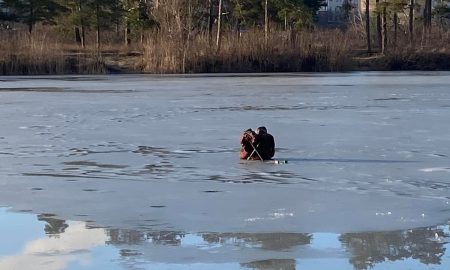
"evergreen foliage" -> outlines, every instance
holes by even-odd
[[[35,24],[39,22],[51,24],[56,24],[55,17],[61,13],[67,10],[67,8],[56,1],[50,0],[3,0],[2,7],[11,11],[9,19],[15,21],[23,23],[28,26],[28,31],[31,33]]]

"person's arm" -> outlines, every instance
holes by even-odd
[[[250,154],[250,153],[246,151],[242,146],[239,154],[240,159],[247,159]]]
[[[268,153],[270,159],[271,158],[274,156],[275,152],[275,144],[274,137],[272,135],[268,134],[268,146],[269,144],[267,155]]]

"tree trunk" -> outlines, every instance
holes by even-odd
[[[214,22],[213,15],[213,5],[212,0],[208,0],[209,9],[208,20],[208,39],[211,44],[212,38],[213,26]]]
[[[29,37],[31,41],[31,36],[33,28],[34,22],[34,8],[33,3],[34,2],[30,1],[30,8],[29,12],[30,12],[28,20],[28,27]]]
[[[297,45],[297,34],[294,28],[295,27],[290,26],[290,31],[289,36],[291,43],[292,48],[295,49]]]
[[[376,6],[378,10],[376,17],[376,21],[377,37],[377,43],[379,48],[382,48],[382,33],[381,18],[381,14],[379,8],[379,0],[376,0]]]
[[[28,22],[28,27],[29,37],[31,38],[33,28],[33,24],[30,20],[30,22]]]
[[[216,45],[217,51],[220,51],[221,43],[221,37],[222,39],[221,31],[221,27],[222,9],[222,0],[219,0],[218,15],[217,30]]]
[[[82,48],[85,48],[85,30],[84,19],[82,5],[82,0],[79,0],[78,3],[79,6],[78,7],[80,15],[80,19],[81,37],[81,44]]]
[[[127,18],[125,22],[124,37],[124,42],[125,46],[127,46],[131,43],[130,34],[131,30],[130,29],[130,24]]]
[[[188,19],[187,26],[188,30],[187,31],[186,44],[187,46],[191,38],[191,34],[193,27],[193,22],[192,1],[190,0],[188,0]]]
[[[397,41],[398,25],[398,16],[397,12],[394,12],[394,16],[393,20],[394,26],[394,42],[393,44],[395,50],[397,47]]]
[[[129,28],[126,26],[124,30],[124,45],[127,47],[129,45],[129,41],[128,36]]]
[[[81,28],[81,42],[82,48],[85,48],[86,46],[85,29],[84,24],[82,21]]]
[[[101,38],[100,33],[101,35],[100,28],[100,9],[99,4],[96,4],[96,41],[97,49],[100,50],[100,46]]]
[[[365,16],[366,18],[366,28],[367,46],[367,51],[370,55],[371,51],[371,45],[370,28],[370,13],[369,6],[370,0],[366,0]]]
[[[82,43],[81,40],[80,28],[76,26],[74,29],[75,31],[75,39],[77,45],[78,43],[78,46],[81,46]]]
[[[266,48],[268,41],[268,0],[265,0],[265,4],[264,19],[264,25],[265,23],[264,32],[264,44]]]
[[[182,69],[182,73],[186,73],[186,60],[190,50],[190,45],[192,26],[192,20],[193,22],[192,13],[192,5],[191,0],[188,0],[188,9],[187,26],[188,30],[187,31],[185,40],[182,41],[184,41],[183,56]]]
[[[410,0],[409,15],[409,37],[411,46],[413,46],[414,40],[414,7],[415,5],[414,0]]]
[[[383,29],[382,34],[383,38],[382,47],[382,53],[385,53],[387,49],[387,43],[388,39],[387,34],[387,16],[386,5],[383,6],[382,15],[382,27]]]
[[[425,0],[425,4],[423,13],[424,21],[424,30],[425,28],[427,33],[428,32],[430,31],[431,23],[431,0]]]
[[[430,35],[432,23],[432,0],[426,0],[426,11],[427,9],[426,25],[425,30],[426,28],[426,42],[428,42],[430,38]]]

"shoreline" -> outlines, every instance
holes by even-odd
[[[218,63],[215,67],[196,70],[186,70],[186,72],[154,72],[146,71],[144,65],[144,53],[135,51],[125,53],[113,52],[102,53],[100,56],[89,53],[77,54],[66,54],[55,56],[55,59],[45,59],[41,62],[38,61],[31,64],[22,63],[17,64],[17,57],[13,57],[0,61],[0,76],[17,75],[90,75],[113,74],[193,74],[244,73],[280,73],[301,72],[310,73],[374,71],[450,71],[450,54],[435,52],[426,53],[422,52],[405,52],[393,53],[385,55],[379,54],[374,54],[370,56],[353,56],[347,63],[343,63],[339,68],[332,70],[319,64],[313,64],[305,68],[274,67],[269,63],[262,65],[257,65],[258,68],[250,69],[235,65],[229,65],[225,66]],[[305,59],[299,59],[298,61],[303,61]],[[294,63],[297,61],[290,61]]]

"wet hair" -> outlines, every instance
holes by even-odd
[[[266,127],[262,126],[260,128],[259,126],[256,130],[256,133],[259,134],[267,134],[267,130]]]

